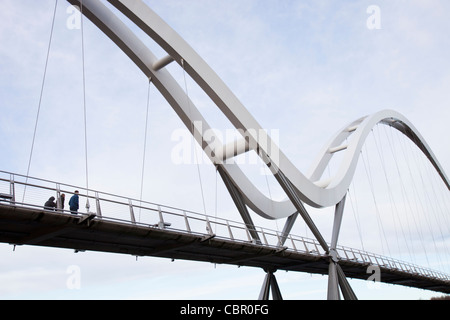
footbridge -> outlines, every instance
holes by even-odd
[[[181,260],[190,260],[221,264],[262,268],[271,276],[277,270],[293,271],[327,275],[329,271],[329,253],[325,252],[318,241],[289,233],[246,225],[242,222],[232,221],[202,214],[78,187],[1,171],[0,190],[4,191],[0,196],[0,242],[7,243],[16,246],[26,245],[62,248],[78,251],[95,251],[140,256],[158,257]],[[336,246],[336,258],[342,271],[347,277],[368,280],[368,268],[379,267],[381,281],[389,283],[446,293],[450,293],[450,276],[444,273],[388,257],[363,251],[355,248]],[[66,204],[65,208],[44,208],[42,201],[51,196],[61,200],[61,195],[71,196],[77,189],[83,201],[92,205],[76,215],[71,213]],[[267,281],[259,298],[268,297],[267,286],[275,284],[277,280]],[[20,201],[20,196],[26,188],[27,194],[24,202]]]

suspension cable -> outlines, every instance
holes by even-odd
[[[396,223],[395,218],[397,218],[400,225],[399,227],[409,255],[412,262],[414,261],[406,236],[403,226],[402,220],[400,216],[399,210],[394,199],[393,188],[389,180],[386,166],[385,159],[383,155],[380,147],[378,146],[377,139],[373,130],[372,131],[372,136],[376,149],[381,165],[387,188],[387,194],[388,192],[390,206],[393,213],[392,216],[392,220],[394,224],[395,233],[397,242],[397,246],[400,254],[403,252],[400,248],[400,237],[398,232],[398,228]],[[378,134],[378,139],[380,139],[381,144],[381,139],[379,135],[380,130],[377,130]],[[379,129],[378,124],[376,129]]]
[[[394,164],[395,164],[395,170],[398,176],[398,180],[400,184],[400,188],[402,197],[404,211],[404,215],[408,214],[408,219],[401,219],[400,222],[405,221],[409,232],[410,243],[413,244],[413,239],[414,239],[413,232],[411,228],[411,220],[413,220],[414,224],[417,230],[417,223],[409,200],[407,197],[407,193],[404,180],[405,180],[401,172],[399,164],[399,160],[396,154],[395,150],[396,150],[393,138],[393,129],[389,130],[390,135],[388,135],[387,128],[386,126],[383,126],[386,139],[387,140]],[[416,255],[411,255],[412,261],[414,262]],[[414,244],[411,249],[415,249]],[[410,216],[412,219],[409,219]],[[380,133],[380,131],[377,132]]]
[[[85,158],[85,171],[86,187],[87,197],[86,208],[89,212],[89,181],[88,158],[88,144],[87,121],[87,116],[86,93],[86,83],[85,60],[85,47],[84,30],[83,7],[83,0],[80,1],[81,25],[81,29],[82,63],[83,97],[84,122],[84,136]]]
[[[149,114],[150,96],[151,86],[152,80],[150,76],[148,86],[147,95],[146,116],[145,124],[144,139],[143,158],[142,162],[141,179],[140,201],[141,205],[142,203],[143,192],[144,178],[145,169],[146,153],[147,142],[148,122]],[[139,214],[139,221],[140,223],[141,213],[141,209],[140,207]]]
[[[361,242],[361,246],[363,251],[366,251],[364,245],[361,228],[361,224],[359,219],[359,215],[358,204],[356,194],[356,189],[354,181],[352,181],[351,186],[348,191],[348,194],[355,222],[359,236],[360,242]],[[353,197],[351,194],[350,190],[354,191],[353,192]],[[356,203],[354,205],[353,201],[354,202]]]
[[[53,15],[51,28],[45,64],[43,77],[42,82],[38,107],[36,118],[30,153],[27,170],[26,179],[26,183],[24,187],[24,190],[22,202],[24,202],[25,195],[26,189],[26,185],[27,183],[31,165],[35,142],[38,125],[41,107],[46,77],[48,66],[50,52],[53,36],[55,21],[58,3],[58,0],[56,0],[55,3]]]
[[[270,186],[269,184],[268,175],[270,172],[270,170],[268,174],[267,171],[265,170],[268,170],[267,165],[264,163],[261,164],[261,165],[263,169],[263,175],[264,173],[267,188],[270,200],[271,200],[270,205],[271,203],[271,209],[273,212],[273,200]],[[277,231],[278,232],[279,232],[278,219],[275,219],[275,223]]]
[[[217,231],[217,225],[218,207],[218,175],[219,175],[218,171],[218,167],[216,165],[215,170],[215,204],[214,202],[215,207],[214,212],[215,210],[215,228],[214,233],[218,232]]]
[[[361,152],[361,159],[363,163],[364,170],[366,174],[375,207],[377,223],[378,225],[380,241],[382,247],[383,255],[385,255],[384,251],[383,238],[384,238],[389,254],[391,257],[389,245],[381,220],[380,213],[375,195],[375,191],[374,188],[372,175],[370,171],[370,166],[369,169],[367,164],[366,166],[366,162],[364,158],[364,154],[365,153]],[[364,147],[365,149],[365,144]]]
[[[436,254],[440,264],[443,265],[441,258],[439,254],[437,254],[439,252],[436,241],[435,236],[435,231],[432,226],[432,221],[430,221],[429,214],[427,214],[429,210],[424,209],[429,208],[434,209],[433,202],[432,202],[426,187],[424,187],[422,192],[423,196],[421,200],[422,204],[423,212],[430,231],[430,235],[433,242],[434,248]],[[421,186],[426,186],[424,175],[427,176],[423,171],[423,167],[421,164],[424,162],[419,159],[419,157],[416,151],[414,159],[418,168]],[[438,223],[439,230],[441,230],[440,224]],[[415,137],[413,141],[418,141]],[[412,153],[413,152],[412,147],[410,147]],[[442,237],[442,232],[441,235]]]
[[[424,212],[423,205],[419,198],[420,197],[420,193],[417,186],[416,179],[414,179],[413,170],[415,168],[412,168],[414,156],[414,151],[411,155],[406,151],[408,151],[408,147],[404,144],[396,134],[396,144],[400,145],[401,152],[404,161],[408,170],[410,181],[410,193],[412,198],[412,202],[409,197],[407,202],[411,204],[411,209],[413,209],[413,203],[414,205],[414,210],[411,210],[412,216],[413,216],[417,232],[419,236],[422,247],[423,248],[428,267],[431,268],[431,266],[428,255],[428,251],[425,246],[423,231],[420,227],[420,212]],[[410,150],[411,152],[411,144],[408,144]],[[416,213],[417,215],[417,221],[416,218]]]
[[[193,123],[191,128],[192,132],[192,137],[193,145],[195,160],[197,164],[197,168],[198,176],[200,184],[200,188],[202,199],[204,212],[205,216],[207,212],[206,207],[204,194],[202,180],[200,169],[195,141],[194,142],[195,128]],[[192,115],[191,109],[191,105],[190,100],[187,83],[186,76],[186,72],[185,68],[184,59],[181,59],[181,63],[183,71],[183,76],[186,95],[187,102],[190,115],[191,113]]]

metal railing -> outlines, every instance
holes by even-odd
[[[44,210],[44,204],[52,195],[57,201],[63,194],[68,195],[65,199],[65,208],[58,204],[56,211],[62,214],[71,215],[71,210],[67,210],[69,196],[76,190],[80,192],[80,197],[86,201],[86,212],[79,215],[95,215],[95,219],[99,219],[119,223],[138,225],[142,227],[163,229],[169,231],[214,237],[229,241],[251,243],[258,246],[263,246],[277,250],[286,250],[302,254],[321,257],[327,256],[318,241],[300,236],[291,234],[284,238],[281,232],[261,227],[250,230],[246,224],[218,217],[209,216],[190,211],[125,197],[57,182],[0,171],[0,205],[24,207],[40,210]],[[450,282],[450,276],[442,272],[418,266],[414,264],[348,247],[338,246],[337,251],[340,260],[368,266],[372,265],[391,270]],[[256,241],[250,234],[257,233],[260,240]]]

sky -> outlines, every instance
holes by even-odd
[[[331,136],[346,124],[360,117],[385,109],[393,109],[405,115],[421,133],[446,171],[450,169],[450,152],[445,131],[450,114],[450,63],[448,59],[450,48],[448,12],[450,5],[446,0],[297,1],[239,0],[151,1],[147,4],[187,41],[225,82],[264,129],[279,133],[279,146],[300,171],[307,172],[316,155]],[[231,219],[239,221],[239,215],[214,169],[206,160],[200,165],[174,162],[174,150],[179,142],[176,138],[183,125],[169,105],[152,86],[148,97],[148,80],[128,58],[102,33],[86,20],[84,24],[86,97],[88,142],[89,188],[134,198],[140,198],[146,110],[149,105],[149,115],[143,195],[144,200]],[[0,299],[257,299],[265,275],[262,270],[210,264],[98,253],[34,247],[16,247],[0,244]],[[22,174],[27,172],[41,89],[55,1],[2,0],[0,14],[0,170]],[[72,26],[73,12],[67,3],[59,0],[30,169],[31,176],[79,186],[86,186],[83,104],[83,71],[80,29]],[[326,299],[327,277],[280,271],[276,275],[284,298],[289,299]],[[367,281],[350,281],[360,299],[426,299],[440,294],[390,285],[369,289]],[[229,125],[189,78],[186,83],[191,99],[216,129],[227,130]],[[332,215],[326,210],[312,214],[320,228],[329,229]],[[265,192],[276,198],[284,196],[271,180],[267,191],[265,177],[256,176]],[[164,56],[164,52],[135,28],[136,32],[157,55]],[[255,216],[255,223],[267,225],[273,229],[283,228],[283,221],[268,222]],[[183,71],[171,64],[168,68],[184,88]],[[349,227],[341,232],[342,241],[350,241],[356,231]],[[299,221],[294,232],[307,233]],[[80,283],[72,284],[73,275],[79,275]]]

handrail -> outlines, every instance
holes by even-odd
[[[104,210],[96,219],[120,223],[138,225],[143,227],[164,229],[172,231],[204,236],[213,234],[217,238],[238,242],[252,243],[254,245],[262,246],[278,250],[282,249],[292,252],[327,258],[317,240],[291,234],[287,236],[285,243],[281,245],[282,232],[261,227],[255,227],[255,230],[250,230],[246,224],[232,220],[209,216],[191,211],[112,194],[33,177],[29,177],[0,170],[0,194],[2,183],[7,183],[10,191],[16,192],[11,198],[17,198],[17,185],[26,186],[27,193],[31,193],[36,189],[58,193],[70,193],[69,188],[86,192],[82,197],[97,201],[96,209],[100,209],[100,205],[114,205],[119,206],[121,213],[119,217],[108,216]],[[363,251],[358,249],[338,245],[337,249],[339,260],[366,265],[373,265],[394,271],[404,272],[426,277],[450,282],[450,276],[442,272],[423,267],[393,258]],[[5,198],[0,200],[0,205],[44,209],[42,204],[12,201]],[[127,219],[122,217],[123,212],[129,212],[124,208],[131,208],[148,214],[140,221],[134,221],[131,217]],[[250,231],[258,233],[263,240],[257,242],[249,237]],[[58,213],[70,215],[70,210],[57,210]],[[54,188],[50,186],[41,184],[55,184]],[[159,224],[161,217],[165,223]],[[91,213],[88,208],[88,213],[79,213],[83,215]],[[12,182],[16,188],[10,188]],[[145,219],[154,223],[144,222]],[[150,216],[149,212],[154,214]]]

